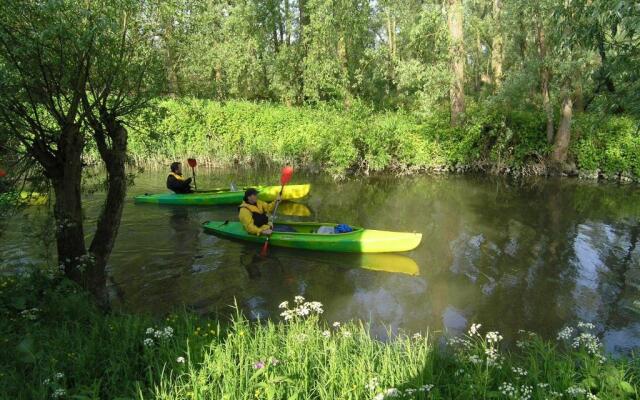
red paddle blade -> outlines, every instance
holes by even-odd
[[[285,166],[282,170],[281,175],[281,183],[282,185],[286,185],[291,179],[293,175],[293,167],[289,166]]]
[[[196,159],[190,158],[186,161],[188,161],[188,165],[192,168],[193,168],[197,166],[197,162]]]
[[[261,250],[260,254],[263,258],[264,257],[267,255],[268,247],[268,241],[265,241],[265,242]]]

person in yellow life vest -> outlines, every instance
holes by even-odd
[[[193,192],[190,185],[192,178],[186,178],[186,179],[182,176],[181,163],[177,162],[171,163],[171,171],[167,178],[167,188],[178,194],[185,194]]]
[[[274,229],[269,222],[268,212],[273,211],[276,203],[281,199],[279,194],[277,200],[271,203],[267,203],[258,199],[258,191],[253,188],[249,188],[245,193],[242,204],[239,207],[239,219],[247,232],[256,235],[270,235]]]

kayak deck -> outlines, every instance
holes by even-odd
[[[147,194],[135,196],[133,201],[137,203],[163,204],[174,205],[239,205],[242,201],[244,194],[244,187],[242,190],[216,189],[185,194],[166,193],[158,194]],[[299,185],[289,185],[285,186],[282,196],[282,200],[297,200],[306,197],[309,193],[311,184],[301,184]],[[280,190],[280,186],[255,186],[259,191],[259,198],[264,201],[271,201],[275,200]]]
[[[334,227],[335,224],[323,223],[281,222],[276,224],[276,228],[285,226],[293,232],[280,232],[274,231],[270,239],[270,244],[275,246],[320,251],[358,253],[370,253],[401,252],[413,250],[420,244],[422,236],[420,233],[395,232],[355,228],[352,232],[327,234],[317,233],[320,227]],[[258,243],[264,243],[266,237],[248,234],[240,222],[218,221],[206,221],[203,225],[204,230],[224,237]]]

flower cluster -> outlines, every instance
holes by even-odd
[[[52,391],[52,398],[56,399],[66,397],[66,391],[63,386],[63,382],[61,382],[65,377],[64,373],[60,372],[55,372],[52,379],[48,378],[43,381],[43,385],[48,386]]]
[[[294,308],[289,309],[289,302],[287,301],[282,302],[279,306],[279,308],[284,310],[280,315],[284,317],[285,321],[290,321],[295,319],[299,317],[303,318],[308,316],[312,314],[320,314],[324,313],[323,306],[320,302],[306,302],[303,296],[295,296],[294,301],[295,305]]]
[[[602,345],[599,338],[589,331],[595,330],[595,325],[587,322],[578,322],[577,329],[569,326],[562,329],[558,334],[557,338],[562,341],[571,342],[571,347],[578,349],[582,348],[586,350],[587,353],[600,359],[600,362],[604,362],[605,358],[602,354]]]
[[[532,398],[533,388],[527,385],[517,386],[507,382],[503,382],[499,387],[500,392],[506,397],[510,399],[528,400]]]
[[[375,395],[372,399],[375,400],[382,400],[386,399],[391,398],[405,397],[414,398],[418,392],[427,393],[433,388],[433,384],[426,384],[416,388],[407,388],[403,390],[400,390],[396,388],[389,388]]]
[[[268,366],[268,365],[275,366],[279,364],[281,362],[276,358],[270,358],[267,360],[259,360],[253,363],[252,367],[257,370],[262,369]]]
[[[31,309],[26,309],[20,312],[20,315],[25,319],[33,321],[37,319],[39,314],[42,311],[38,308],[29,308]]]
[[[527,371],[522,368],[518,367],[512,367],[512,372],[515,373],[515,374],[523,377],[527,375]]]
[[[162,329],[147,328],[145,332],[147,337],[143,340],[143,344],[147,347],[153,346],[155,344],[155,340],[165,340],[169,339],[173,337],[174,331],[172,327],[167,326]]]
[[[578,397],[583,396],[586,394],[586,390],[584,388],[576,386],[571,386],[566,390],[566,394],[571,397]]]

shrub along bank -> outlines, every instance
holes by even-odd
[[[229,321],[202,317],[183,311],[158,318],[120,313],[103,314],[90,304],[88,297],[73,284],[54,274],[35,273],[29,276],[0,278],[0,330],[3,350],[0,354],[0,399],[269,399],[475,399],[484,398],[507,399],[555,398],[572,399],[637,399],[640,374],[640,363],[637,358],[613,359],[605,357],[591,325],[582,323],[559,332],[557,341],[546,341],[532,333],[524,332],[512,352],[503,348],[501,335],[473,324],[465,336],[450,339],[443,347],[437,339],[424,334],[399,335],[384,343],[374,339],[363,324],[356,322],[326,323],[321,320],[322,305],[299,298],[281,304],[282,316],[273,322],[248,322],[239,312]]]
[[[448,110],[434,110],[427,114],[417,115],[400,112],[377,112],[357,102],[348,110],[327,104],[311,107],[289,107],[282,105],[236,101],[222,103],[209,100],[183,98],[157,100],[145,112],[129,122],[131,126],[129,144],[131,158],[140,163],[167,163],[173,160],[194,157],[212,165],[223,166],[240,163],[281,165],[287,161],[311,170],[324,170],[338,177],[353,172],[364,174],[385,171],[404,173],[427,171],[455,171],[480,170],[486,172],[531,175],[549,173],[545,160],[551,149],[545,138],[545,116],[539,111],[505,109],[501,106],[469,104],[464,127],[457,129],[450,128]],[[578,114],[574,121],[570,159],[582,176],[603,176],[609,178],[635,179],[640,176],[640,136],[638,132],[638,121],[626,116],[605,116],[593,114]]]

